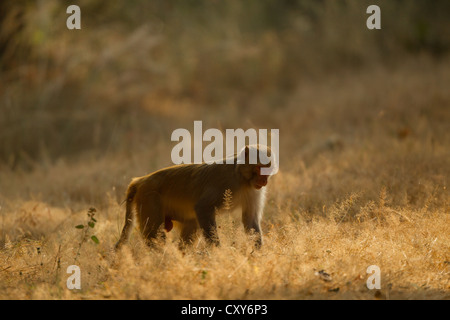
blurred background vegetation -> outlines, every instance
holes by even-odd
[[[0,298],[40,299],[105,298],[157,299],[348,298],[427,298],[444,299],[449,297],[450,129],[450,0],[441,0],[103,0],[0,0]],[[171,165],[172,131],[179,128],[193,129],[193,120],[203,120],[203,128],[280,129],[280,171],[270,180],[262,225],[266,241],[262,254],[255,253],[234,216],[222,215],[217,219],[222,246],[211,254],[181,253],[175,243],[167,243],[163,251],[148,252],[136,236],[130,240],[130,250],[116,268],[111,248],[118,239],[123,222],[125,189],[132,178]],[[82,293],[66,290],[66,268],[81,251],[79,230],[73,227],[86,222],[86,213],[91,206],[97,208],[95,234],[101,244],[84,245],[77,263],[83,269]],[[383,289],[375,294],[366,288],[366,266],[376,264],[383,270]],[[81,9],[81,30],[67,30],[67,5],[76,3]],[[381,30],[368,30],[366,8],[373,4],[381,6]],[[332,282],[324,282],[316,275],[325,270],[334,278]]]
[[[54,0],[38,1],[18,0],[0,2],[0,169],[14,176],[61,165],[65,172],[73,170],[72,176],[55,175],[51,178],[54,189],[44,193],[48,200],[64,186],[71,190],[69,198],[91,200],[97,189],[106,190],[112,185],[125,186],[132,174],[139,175],[170,164],[170,132],[181,127],[192,129],[192,120],[204,120],[204,127],[232,128],[247,127],[281,128],[281,151],[312,149],[318,143],[339,147],[343,138],[347,143],[359,138],[360,146],[371,145],[386,131],[396,137],[409,136],[424,117],[432,140],[441,145],[448,141],[448,102],[443,82],[446,72],[439,78],[434,72],[447,64],[450,45],[450,1],[400,0],[395,1],[335,0],[190,1],[185,0],[119,1],[83,0],[70,2],[81,7],[81,30],[67,30],[66,25],[68,3]],[[382,30],[368,30],[366,8],[372,4],[380,5]],[[57,180],[73,180],[84,174],[98,186],[82,181],[77,197],[73,185],[58,184]],[[416,74],[412,75],[410,85],[402,89],[410,71],[394,76],[401,68],[427,74],[428,84],[424,87]],[[417,100],[412,95],[428,88],[437,88],[432,98],[437,107],[429,107],[429,97]],[[381,130],[370,122],[385,111],[386,104],[391,108]],[[305,152],[299,155],[307,167],[318,154]],[[83,173],[74,163],[90,163],[93,171]],[[3,184],[2,193],[6,196],[11,188]],[[30,185],[28,193],[42,192]],[[103,168],[109,169],[102,177],[97,171]],[[382,99],[387,95],[392,99],[388,104]],[[392,69],[391,83],[385,81]],[[283,160],[288,164],[292,161],[287,155]],[[388,146],[379,144],[374,149]]]

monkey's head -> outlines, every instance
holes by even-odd
[[[240,164],[240,171],[244,179],[248,181],[251,187],[259,190],[267,185],[269,177],[276,172],[274,169],[276,164],[275,160],[275,156],[271,151],[269,147],[261,145],[250,145],[243,148],[238,156],[238,164]]]

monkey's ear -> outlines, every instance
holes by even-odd
[[[249,162],[249,155],[250,151],[248,146],[245,146],[245,147],[241,149],[238,155],[237,159],[237,163],[240,164],[248,164]]]
[[[245,160],[245,164],[249,164],[250,163],[249,160],[249,155],[250,151],[249,146],[246,145],[244,149]]]
[[[249,164],[250,162],[250,147],[248,146],[244,146],[246,147],[242,148],[237,157],[237,163],[240,164]]]

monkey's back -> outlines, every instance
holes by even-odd
[[[207,204],[218,208],[222,206],[223,196],[226,190],[230,190],[231,194],[238,193],[239,184],[237,179],[232,178],[237,176],[236,165],[232,164],[207,164],[183,164],[161,169],[145,176],[133,179],[131,184],[137,186],[138,192],[137,198],[153,196],[157,194],[165,210],[193,210],[196,203],[192,203],[192,199],[215,199]],[[220,193],[220,197],[212,196]]]

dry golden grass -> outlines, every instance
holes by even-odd
[[[118,226],[123,207],[112,205],[98,214],[94,232],[101,241],[99,245],[88,242],[82,245],[79,260],[75,260],[81,233],[73,226],[86,220],[85,212],[73,214],[68,211],[33,202],[25,203],[13,218],[5,223],[5,229],[12,224],[32,233],[37,237],[7,241],[1,252],[1,298],[16,299],[283,299],[449,299],[449,263],[450,223],[448,213],[439,210],[431,212],[424,210],[392,209],[379,202],[361,209],[357,219],[347,222],[325,217],[315,217],[310,220],[293,218],[280,212],[276,218],[269,217],[263,225],[266,234],[264,249],[254,252],[240,225],[229,216],[220,216],[219,221],[222,244],[221,248],[206,248],[201,240],[184,253],[179,251],[173,237],[158,250],[149,250],[137,235],[132,238],[129,245],[116,255],[110,250],[119,235]],[[67,267],[73,264],[80,266],[82,273],[82,290],[70,290],[66,289]],[[368,291],[366,268],[374,264],[381,268],[381,290]],[[316,274],[322,269],[331,275],[331,281],[325,281]],[[338,210],[335,214],[346,214]]]
[[[260,7],[238,1],[191,7],[181,1],[168,10],[164,1],[145,2],[146,6],[118,5],[103,8],[99,1],[82,0],[85,27],[80,34],[58,29],[56,21],[65,21],[65,12],[57,1],[41,2],[38,16],[26,11],[23,31],[30,43],[17,43],[18,48],[31,48],[31,54],[17,55],[0,75],[0,299],[450,299],[450,112],[450,62],[445,54],[446,35],[439,36],[450,20],[437,15],[424,34],[418,29],[408,29],[421,7],[410,4],[399,18],[396,4],[383,3],[383,24],[394,32],[376,36],[359,27],[364,21],[365,4],[349,0],[342,7],[331,1],[317,7],[310,2],[298,2],[294,14],[284,15],[293,8]],[[130,179],[170,165],[171,132],[177,128],[193,129],[193,120],[203,120],[203,128],[280,128],[280,172],[271,179],[263,223],[265,242],[261,251],[254,251],[236,213],[219,215],[221,248],[207,248],[201,239],[184,253],[177,249],[176,231],[169,233],[168,241],[152,251],[144,245],[137,231],[119,254],[112,251],[124,221],[124,194]],[[89,235],[95,234],[100,242],[82,241],[83,231],[74,227],[88,222],[87,211],[95,206],[97,223]],[[67,267],[74,264],[81,266],[81,290],[66,289]],[[381,290],[368,290],[366,268],[372,264],[381,268]],[[144,10],[156,10],[159,14],[150,19]],[[330,275],[330,280],[320,276],[321,269]],[[104,16],[95,15],[102,8]]]

